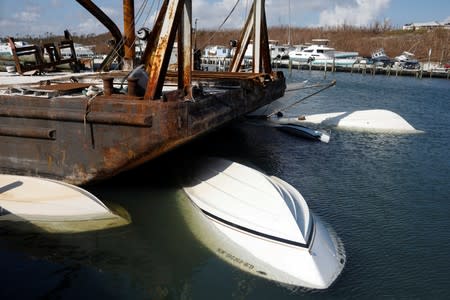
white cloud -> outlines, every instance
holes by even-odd
[[[205,0],[192,1],[192,6],[193,19],[198,18],[198,24],[199,28],[217,29],[224,21],[233,8],[237,0],[221,0],[212,2]],[[244,25],[249,10],[251,6],[251,1],[247,0],[241,0],[236,7],[232,15],[227,20],[223,28],[240,28]]]
[[[336,4],[333,8],[327,9],[320,13],[319,22],[319,26],[333,26],[346,24],[356,26],[364,26],[369,25],[374,22],[385,9],[389,6],[390,0],[355,0],[350,3]]]
[[[39,7],[33,6],[28,6],[23,10],[18,12],[13,15],[14,19],[15,19],[19,22],[33,22],[39,19],[40,17]]]

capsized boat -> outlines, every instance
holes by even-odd
[[[411,133],[420,133],[421,131],[416,129],[403,118],[394,112],[382,109],[374,109],[370,110],[364,110],[344,112],[338,112],[318,114],[306,115],[293,118],[294,117],[279,118],[278,121],[282,124],[289,124],[289,123],[301,125],[311,124],[324,126],[327,127],[335,127],[346,130],[353,130],[375,132],[383,132],[400,134]]]
[[[301,194],[293,186],[274,176],[268,176],[254,169],[235,162],[217,158],[206,158],[192,167],[187,168],[189,173],[183,186],[184,191],[191,201],[185,201],[192,210],[187,223],[200,241],[222,259],[248,273],[291,286],[319,289],[324,289],[330,286],[341,272],[345,264],[345,255],[343,245],[332,229],[322,223],[318,217],[313,215]]]
[[[92,194],[79,187],[59,181],[35,177],[0,174],[0,224],[7,224],[22,228],[26,227],[40,231],[55,233],[70,233],[91,231],[123,226],[130,223],[130,218],[126,211],[118,207],[114,212]]]
[[[296,124],[288,123],[287,124],[283,124],[276,126],[276,128],[287,133],[305,138],[326,143],[328,143],[330,139],[330,135],[325,132],[300,125]]]

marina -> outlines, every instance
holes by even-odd
[[[193,25],[191,0],[163,0],[156,9],[153,26],[136,29],[135,19],[144,9],[141,5],[135,15],[134,0],[123,0],[123,30],[105,12],[90,0],[76,0],[112,35],[109,54],[96,55],[93,47],[76,43],[67,29],[62,39],[40,45],[8,39],[8,45],[2,44],[0,61],[6,72],[0,73],[0,258],[2,269],[0,299],[248,299],[449,298],[447,279],[450,275],[448,200],[450,176],[448,99],[449,81],[450,71],[444,64],[431,63],[429,49],[428,64],[418,60],[410,49],[391,59],[381,47],[372,52],[372,57],[361,57],[357,51],[339,51],[328,45],[329,39],[313,39],[311,45],[291,46],[280,42],[269,39],[264,0],[252,0],[239,38],[226,46],[215,44],[198,50]]]
[[[450,159],[448,150],[449,106],[447,81],[425,78],[375,76],[370,82],[361,76],[335,72],[327,74],[336,81],[336,86],[310,98],[285,113],[285,117],[344,111],[383,109],[396,112],[423,134],[394,134],[332,129],[330,143],[318,143],[285,134],[276,129],[249,121],[233,123],[142,166],[86,188],[107,205],[118,204],[128,211],[133,221],[130,225],[106,231],[67,235],[27,234],[1,228],[0,256],[4,272],[0,276],[4,284],[0,292],[1,298],[34,299],[38,298],[131,299],[180,298],[203,299],[305,299],[392,298],[446,299],[450,296],[447,283],[450,273],[449,240],[449,189]],[[184,170],[183,166],[194,157],[203,158],[208,156],[221,157],[247,165],[283,179],[299,190],[316,216],[333,228],[344,244],[347,260],[341,275],[327,290],[293,289],[239,270],[217,256],[195,238],[186,223],[193,221],[183,208],[188,199],[174,178]],[[307,81],[311,84],[323,82],[323,72],[293,70],[292,75],[286,78],[288,84]],[[270,106],[269,112],[305,96],[309,91],[297,89]],[[28,288],[22,288],[25,280]]]

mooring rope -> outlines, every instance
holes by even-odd
[[[200,51],[197,49],[201,49],[204,48],[209,44],[216,34],[217,33],[221,30],[223,26],[227,21],[232,14],[236,8],[240,0],[237,0],[233,7],[222,23],[220,25],[218,28],[210,37],[200,48],[196,49],[196,51]]]
[[[324,90],[329,88],[335,85],[336,84],[336,80],[333,80],[332,82],[328,84],[324,87],[315,92],[300,99],[291,104],[280,109],[274,111],[266,116],[268,118],[269,118],[274,115],[294,106],[308,98],[321,92]]]

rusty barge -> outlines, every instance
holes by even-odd
[[[264,6],[264,0],[255,0],[243,30],[230,72],[212,73],[193,70],[192,31],[192,17],[191,0],[164,0],[154,27],[146,36],[147,46],[140,62],[143,66],[135,68],[133,47],[134,35],[134,4],[132,0],[124,0],[124,36],[116,26],[91,0],[76,0],[110,30],[115,40],[115,46],[108,57],[120,60],[124,70],[77,75],[66,79],[47,80],[31,85],[0,85],[0,173],[34,176],[55,179],[78,185],[106,179],[157,157],[168,151],[273,101],[283,96],[286,85],[283,73],[271,71]],[[247,45],[252,37],[255,44],[253,69],[251,73],[238,72]],[[178,46],[177,71],[168,71],[169,59],[175,40]],[[100,87],[100,92],[89,94],[86,87]],[[128,87],[126,93],[116,91],[118,84]]]

